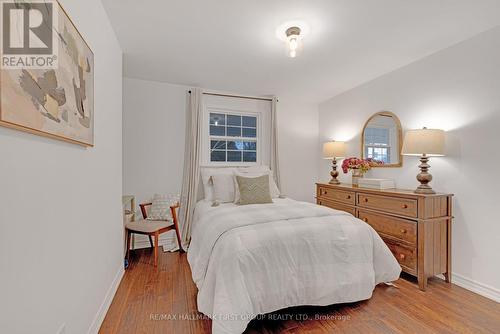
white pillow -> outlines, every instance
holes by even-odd
[[[243,172],[239,171],[235,172],[235,176],[240,176],[244,177],[251,178],[259,177],[265,175],[269,175],[269,187],[271,195],[272,198],[276,198],[280,197],[280,192],[274,180],[272,173],[268,170],[269,171],[253,172]],[[236,177],[234,177],[235,191],[235,198],[234,203],[238,203],[240,199],[240,194],[238,185],[236,181]]]
[[[244,173],[251,173],[260,176],[264,174],[268,173],[270,177],[270,188],[272,197],[275,198],[280,196],[281,192],[277,186],[275,180],[274,181],[274,176],[268,165],[254,165],[256,166],[242,167],[238,168],[237,172]]]
[[[205,200],[210,201],[214,201],[214,188],[213,183],[210,176],[217,175],[233,175],[237,168],[233,168],[221,167],[217,168],[217,167],[213,168],[203,167],[201,170],[201,178],[203,186]]]
[[[257,173],[270,172],[270,170],[269,166],[265,165],[254,165],[256,166],[243,167],[239,167],[237,171],[239,172],[246,173]]]
[[[152,205],[149,210],[147,220],[163,220],[161,221],[169,220],[171,217],[170,208],[171,202],[167,195],[163,195],[155,194],[152,201]]]
[[[213,189],[214,201],[221,203],[234,202],[235,198],[235,193],[234,174],[216,174],[211,176],[213,184]]]

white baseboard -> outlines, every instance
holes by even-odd
[[[452,283],[483,296],[490,299],[500,303],[500,290],[484,284],[465,277],[455,273],[452,273]]]
[[[120,283],[124,274],[123,264],[117,272],[113,281],[110,286],[98,311],[94,318],[94,319],[87,333],[90,334],[97,334],[108,310],[114,297]]]

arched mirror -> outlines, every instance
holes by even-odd
[[[402,145],[402,129],[400,121],[396,115],[387,111],[383,111],[375,114],[368,119],[362,131],[362,145],[361,150],[363,159],[370,158],[384,162],[384,163],[376,167],[402,167],[402,157],[401,153]]]

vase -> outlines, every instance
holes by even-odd
[[[359,182],[359,179],[363,177],[363,175],[364,175],[360,169],[352,169],[352,185],[358,186]]]

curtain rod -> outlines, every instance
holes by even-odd
[[[272,98],[255,97],[238,95],[222,94],[217,93],[213,93],[203,92],[204,95],[218,96],[225,97],[239,98],[246,99],[260,100],[267,101],[272,101]],[[189,94],[191,94],[191,90],[188,90]]]

